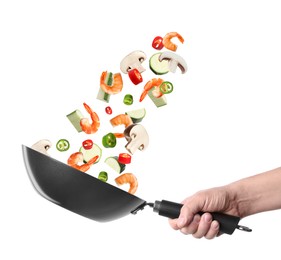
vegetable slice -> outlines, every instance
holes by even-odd
[[[107,93],[103,90],[100,88],[98,93],[97,98],[98,99],[102,101],[104,101],[108,103],[110,99],[110,97],[111,95]],[[108,72],[105,79],[105,83],[110,86],[112,85],[113,81],[113,74],[112,72]]]
[[[105,163],[114,170],[118,173],[122,173],[125,170],[126,166],[126,165],[121,163],[118,161],[118,157],[116,156],[112,156],[114,157],[110,157],[106,158]]]
[[[164,47],[163,40],[164,39],[160,36],[156,36],[153,41],[152,43],[152,47],[155,49],[160,50]]]
[[[142,82],[143,80],[141,73],[136,69],[132,69],[128,71],[128,75],[132,82],[132,83],[136,85]]]
[[[93,144],[92,148],[87,150],[88,149],[86,149],[82,146],[79,151],[82,152],[83,156],[83,159],[86,164],[89,160],[90,160],[96,156],[100,156],[99,157],[95,163],[98,163],[100,159],[102,154],[102,150],[97,144]]]
[[[110,115],[112,114],[112,108],[109,106],[108,105],[105,109],[106,113]]]
[[[124,96],[123,103],[127,105],[132,105],[133,103],[133,96],[131,94],[127,94]]]
[[[127,153],[120,153],[118,159],[119,162],[123,164],[127,164],[131,163],[131,155]]]
[[[157,53],[152,56],[151,57],[149,61],[149,65],[151,70],[157,75],[162,75],[168,73],[170,71],[169,66],[169,61],[165,60],[161,61],[159,60],[159,56],[163,53]]]
[[[92,148],[93,146],[93,141],[90,139],[88,139],[82,142],[82,147],[83,145],[84,149],[88,150]]]
[[[106,148],[113,148],[115,147],[117,142],[116,140],[116,136],[112,133],[110,133],[106,134],[104,137],[103,135],[102,142],[103,146]]]
[[[64,139],[60,139],[56,144],[56,146],[57,150],[62,151],[60,152],[67,151],[69,149],[70,145],[68,140]]]
[[[98,176],[98,179],[104,182],[106,182],[108,180],[108,176],[107,172],[103,171],[101,171]]]
[[[160,86],[160,91],[164,94],[168,94],[172,92],[173,90],[173,85],[172,83],[168,81],[164,81]]]
[[[133,123],[138,123],[142,121],[146,114],[146,112],[145,108],[140,108],[142,109],[139,109],[128,111],[124,114],[127,114],[132,119]]]
[[[167,105],[167,100],[165,96],[166,95],[162,95],[161,97],[156,98],[153,94],[153,89],[151,89],[148,93],[148,95],[153,102],[157,107],[159,107]]]
[[[77,131],[78,132],[82,132],[82,127],[81,129],[80,122],[83,117],[84,119],[84,117],[80,110],[76,109],[78,110],[76,110],[71,113],[67,115],[67,117],[72,124],[75,128]]]

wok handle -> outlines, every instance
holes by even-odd
[[[243,226],[239,226],[238,224],[240,220],[240,218],[236,216],[229,215],[221,213],[215,213],[210,213],[212,216],[213,220],[217,220],[219,222],[220,226],[220,231],[227,234],[231,235],[237,227],[239,230],[250,231],[252,230],[248,228]],[[176,203],[169,201],[163,200],[161,201],[155,201],[153,208],[153,211],[159,214],[159,215],[167,217],[172,219],[177,218],[179,217],[181,209],[183,205],[183,204]],[[205,213],[204,212],[200,212],[197,214],[201,215]]]

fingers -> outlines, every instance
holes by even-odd
[[[193,221],[194,215],[188,207],[184,205],[181,209],[181,212],[179,218],[171,220],[170,218],[169,222],[170,224],[173,229],[178,230],[186,226],[187,226]]]
[[[198,214],[194,215],[193,220],[192,218],[191,222],[187,222],[187,219],[183,217],[178,218],[180,219],[169,220],[169,222],[172,228],[176,230],[180,230],[180,232],[186,235],[191,235],[196,238],[200,238],[204,237],[207,239],[212,239],[216,237],[218,235],[219,231],[219,224],[217,221],[213,221],[210,213],[204,213],[201,217]]]
[[[208,239],[212,239],[217,236],[217,235],[219,231],[219,224],[217,221],[213,221],[210,213],[204,213],[201,217],[197,230],[191,235],[196,238],[200,238],[204,237]]]
[[[219,223],[216,221],[212,221],[211,226],[209,230],[205,236],[206,239],[212,239],[218,236],[219,234]]]
[[[183,234],[187,235],[189,234],[193,234],[197,232],[201,217],[199,216],[201,215],[196,214],[193,219],[191,223],[189,225],[185,226],[183,226],[180,230]]]

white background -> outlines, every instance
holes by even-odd
[[[187,74],[169,74],[165,77],[175,83],[174,92],[168,96],[168,106],[157,109],[147,97],[142,104],[135,103],[135,107],[146,106],[147,115],[143,122],[150,136],[150,145],[146,151],[136,153],[128,170],[135,173],[139,180],[139,188],[136,195],[148,201],[166,199],[179,202],[199,190],[228,183],[244,177],[281,166],[280,77],[281,44],[280,29],[281,19],[278,1],[161,1],[70,1],[0,1],[0,29],[1,141],[1,179],[0,183],[1,215],[0,227],[1,241],[0,259],[97,259],[133,259],[161,258],[170,259],[188,259],[192,257],[214,259],[250,259],[268,257],[269,252],[277,260],[280,251],[281,211],[263,213],[245,218],[239,223],[252,227],[253,233],[236,232],[231,236],[225,235],[211,241],[203,239],[199,240],[172,230],[165,219],[147,209],[135,216],[130,215],[114,222],[101,224],[72,213],[49,202],[37,194],[30,183],[23,163],[21,144],[29,146],[41,138],[48,138],[54,143],[61,138],[68,138],[76,148],[87,136],[76,132],[64,116],[77,108],[84,112],[82,103],[87,102],[99,113],[102,123],[100,135],[109,129],[108,117],[104,112],[105,103],[96,100],[100,73],[106,69],[118,73],[120,60],[131,51],[141,49],[149,56],[155,52],[151,47],[151,42],[155,35],[163,35],[171,31],[178,31],[185,39],[184,45],[179,44],[178,53],[186,59],[189,69]],[[123,75],[125,85],[122,94],[114,96],[111,104],[115,114],[127,111],[128,107],[122,104],[123,93],[131,93],[138,99],[142,86],[132,86],[127,76]],[[54,148],[49,152],[63,162],[66,155],[59,154]],[[153,77],[145,60],[146,71],[143,75],[145,81]],[[122,150],[125,144],[120,141],[118,149]],[[99,166],[90,173],[97,174]],[[98,143],[100,139],[98,134],[94,139]]]

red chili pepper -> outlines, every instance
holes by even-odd
[[[83,145],[84,149],[89,150],[93,147],[93,141],[90,139],[88,139],[82,142],[82,147]]]
[[[131,69],[133,70],[129,70],[128,73],[129,77],[134,84],[136,85],[142,82],[143,81],[141,73],[136,69]]]
[[[123,164],[127,164],[131,163],[131,155],[127,153],[120,153],[118,159],[119,162]]]
[[[163,40],[163,38],[159,36],[155,37],[152,43],[152,47],[155,49],[160,50],[164,47]]]
[[[112,115],[112,110],[110,106],[107,106],[105,109],[106,113],[110,115],[111,113]]]

